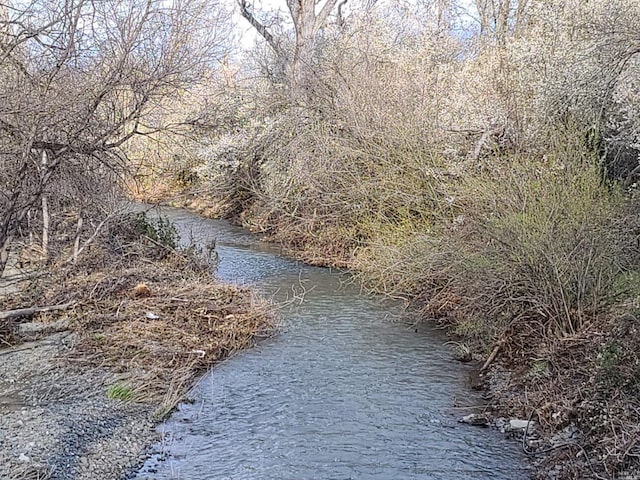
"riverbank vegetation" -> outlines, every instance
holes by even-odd
[[[451,1],[357,6],[346,17],[340,8],[319,31],[305,69],[296,68],[298,47],[306,40],[300,34],[263,36],[272,51],[255,49],[250,76],[239,71],[210,85],[208,111],[217,113],[220,123],[199,133],[198,148],[173,150],[173,182],[185,194],[176,201],[234,219],[280,243],[307,262],[352,267],[372,289],[416,302],[425,318],[434,318],[451,329],[461,344],[487,359],[486,370],[498,362],[512,373],[505,390],[493,394],[502,411],[534,420],[547,440],[567,428],[576,428],[580,436],[544,451],[547,465],[562,464],[555,474],[563,478],[612,478],[638,466],[640,455],[640,361],[637,343],[639,284],[637,183],[639,130],[638,95],[640,10],[636,2],[621,0],[613,2],[477,2],[474,7]],[[260,12],[244,11],[256,21]]]
[[[28,266],[32,276],[20,291],[0,299],[0,310],[17,313],[0,321],[0,341],[6,346],[13,346],[34,336],[22,327],[25,321],[35,318],[40,326],[36,337],[46,335],[48,328],[69,330],[76,335],[74,347],[59,360],[78,368],[108,368],[111,372],[112,382],[104,388],[109,398],[147,403],[155,407],[155,416],[162,418],[181,400],[197,378],[212,365],[269,334],[274,328],[273,308],[246,289],[220,283],[211,276],[214,265],[207,256],[195,248],[177,250],[177,234],[168,222],[150,219],[143,213],[130,213],[120,217],[91,242],[73,264],[69,264],[71,245],[52,240],[52,245],[60,249],[60,255]],[[43,307],[41,312],[27,312],[35,305]]]
[[[179,250],[175,230],[167,222],[155,222],[129,212],[124,192],[127,179],[133,177],[137,166],[123,147],[135,137],[151,138],[162,131],[168,137],[187,132],[198,119],[187,118],[183,105],[189,105],[187,92],[206,82],[214,65],[229,51],[229,10],[215,1],[189,0],[170,2],[129,0],[96,2],[35,0],[31,2],[0,2],[0,253],[0,273],[11,272],[19,286],[1,299],[0,347],[10,347],[21,340],[20,329],[26,318],[38,317],[41,331],[70,328],[78,337],[73,353],[75,364],[108,366],[119,377],[104,395],[160,403],[159,414],[169,412],[200,371],[248,344],[272,326],[267,306],[247,290],[220,284],[213,278],[212,266],[190,251]]]
[[[114,194],[124,185],[137,198],[172,201],[212,215],[229,217],[275,241],[306,262],[354,268],[371,289],[415,303],[425,319],[434,319],[450,329],[460,346],[485,360],[485,372],[499,365],[509,373],[502,389],[492,391],[500,411],[537,421],[538,433],[549,441],[539,452],[547,465],[560,465],[553,475],[560,478],[613,478],[638,468],[640,456],[640,361],[637,329],[640,293],[638,181],[640,133],[640,8],[634,0],[597,1],[532,0],[490,1],[343,2],[286,1],[287,12],[263,12],[240,0],[237,9],[261,39],[252,51],[232,55],[222,9],[194,0],[189,8],[166,9],[151,1],[141,17],[133,0],[130,9],[101,10],[91,17],[105,23],[87,46],[74,35],[86,10],[45,8],[59,23],[46,23],[47,16],[32,15],[44,30],[23,26],[24,12],[1,6],[0,69],[8,102],[0,103],[0,139],[7,168],[0,175],[0,243],[3,263],[14,238],[33,236],[47,253],[51,212],[75,211],[66,231],[77,240],[71,256],[78,255],[84,239],[102,231],[102,219],[111,219]],[[105,280],[105,299],[133,288],[134,277],[122,292],[116,280]],[[569,441],[554,444],[558,432],[575,432]],[[30,32],[46,31],[47,42]],[[59,36],[50,25],[65,26]],[[187,339],[188,349],[202,350]]]

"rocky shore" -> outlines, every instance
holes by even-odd
[[[28,479],[60,479],[111,480],[121,478],[144,461],[148,447],[160,439],[154,428],[158,420],[153,417],[154,407],[148,404],[120,401],[107,398],[106,390],[115,375],[106,368],[87,368],[75,366],[65,358],[73,350],[79,336],[69,331],[47,332],[43,329],[40,338],[25,342],[11,348],[0,350],[0,365],[3,375],[0,379],[0,478],[9,480]]]

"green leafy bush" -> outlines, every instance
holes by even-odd
[[[151,218],[143,212],[139,212],[134,219],[134,224],[136,228],[141,234],[146,236],[162,245],[171,249],[175,249],[179,246],[180,236],[175,225],[167,218],[160,216],[156,218]]]

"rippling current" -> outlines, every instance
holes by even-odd
[[[217,273],[222,280],[252,286],[279,302],[289,302],[282,312],[282,328],[280,334],[216,366],[190,393],[195,402],[183,405],[160,429],[167,434],[159,454],[149,460],[135,478],[139,480],[162,479],[261,480],[436,479],[523,479],[528,477],[517,443],[503,438],[498,432],[457,423],[457,419],[471,411],[467,407],[480,405],[483,399],[468,387],[469,367],[454,361],[442,332],[428,327],[414,328],[397,303],[363,295],[345,273],[307,266],[280,256],[276,248],[225,222],[208,220],[179,209],[163,209],[163,214],[176,223],[183,237],[206,246],[215,240],[220,262]]]

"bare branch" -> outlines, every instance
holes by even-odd
[[[286,54],[282,49],[274,37],[262,23],[256,18],[254,14],[249,11],[247,2],[244,0],[237,0],[242,15],[256,30],[265,40],[267,43],[280,58],[286,58]]]
[[[4,311],[0,312],[0,320],[4,320],[26,316],[32,316],[37,313],[41,313],[59,310],[64,310],[69,308],[73,306],[76,302],[67,302],[69,303],[46,306],[34,307]]]
[[[316,17],[315,22],[314,31],[317,33],[322,27],[325,23],[329,15],[334,8],[338,0],[327,0],[320,12]],[[341,8],[346,2],[346,0],[341,3]]]

